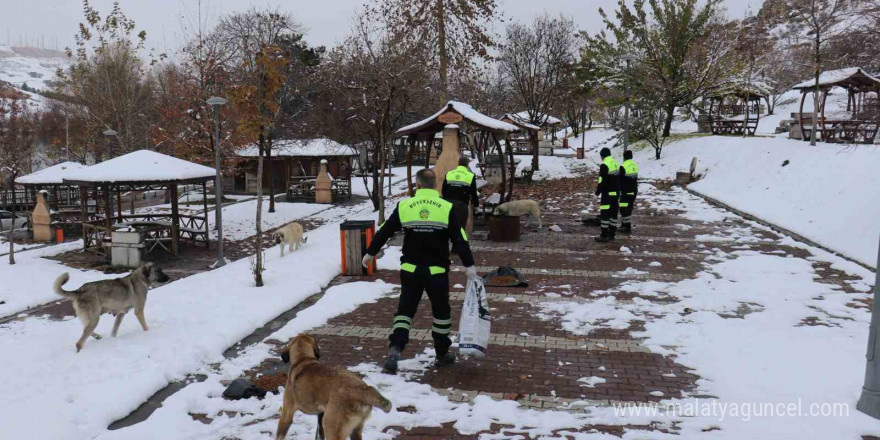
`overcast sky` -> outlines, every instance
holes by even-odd
[[[72,46],[78,23],[82,20],[82,4],[80,0],[0,0],[0,42],[7,43],[7,37],[13,46],[26,39],[31,46],[40,46],[41,42],[48,48]],[[306,27],[306,40],[311,44],[331,46],[340,41],[350,28],[352,15],[366,0],[201,0],[210,10],[209,16],[214,18],[225,13],[247,9],[250,5],[263,6],[278,6],[287,11]],[[196,11],[198,0],[118,0],[124,12],[136,22],[137,28],[147,30],[147,47],[172,52],[178,48],[184,39],[182,20],[187,10]],[[614,10],[617,0],[498,0],[506,20],[526,21],[544,11],[554,14],[563,13],[574,18],[581,29],[595,32],[601,28],[601,20],[597,11],[600,6],[609,12]],[[749,7],[756,13],[763,0],[724,0],[730,17],[741,18]],[[91,4],[103,14],[110,10],[113,0],[90,0]]]

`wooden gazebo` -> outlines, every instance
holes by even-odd
[[[72,205],[78,202],[79,198],[78,187],[69,185],[63,183],[63,179],[72,173],[87,167],[77,162],[63,162],[15,179],[15,183],[20,185],[25,189],[25,193],[29,196],[29,200],[34,200],[38,191],[45,190],[49,193],[49,197],[48,201],[53,210],[58,211],[64,205]]]
[[[515,154],[532,154],[534,149],[538,149],[538,139],[541,128],[522,119],[510,113],[506,113],[499,119],[504,122],[514,125],[518,128],[518,136],[512,137],[510,139]]]
[[[816,110],[818,117],[816,123],[818,133],[825,142],[860,142],[868,144],[873,143],[877,135],[880,124],[880,109],[877,104],[880,100],[880,80],[864,72],[861,68],[854,67],[825,72],[820,75],[818,83],[819,97],[819,106]],[[810,141],[813,121],[805,117],[803,109],[808,95],[817,89],[815,78],[794,85],[792,89],[800,91],[802,96],[798,121],[803,132],[803,140]],[[826,103],[830,90],[839,86],[847,91],[847,115],[843,117],[826,118]],[[869,97],[872,92],[875,98]]]
[[[741,135],[745,134],[753,136],[756,132],[762,111],[761,101],[768,96],[768,92],[764,86],[758,82],[749,83],[741,80],[733,80],[705,98],[709,101],[708,114],[710,118],[712,133],[716,135],[724,135],[728,134]]]
[[[131,227],[143,231],[147,240],[164,247],[166,241],[171,243],[171,252],[177,255],[180,237],[208,245],[209,230],[208,221],[207,182],[215,179],[215,169],[148,150],[139,150],[71,173],[63,179],[63,184],[79,186],[81,195],[91,189],[95,192],[97,220],[82,222],[84,249],[105,253],[104,247],[115,227]],[[167,190],[170,199],[171,209],[170,213],[123,214],[120,194],[124,191],[151,191]],[[180,215],[178,203],[178,185],[201,185],[204,211],[203,215]],[[86,197],[81,197],[82,218],[87,219]],[[116,194],[116,210],[111,202],[111,192]]]
[[[418,143],[425,145],[425,155],[424,168],[428,168],[430,164],[431,150],[434,146],[435,136],[443,130],[447,125],[454,124],[460,128],[461,133],[468,134],[462,138],[474,141],[473,149],[477,154],[481,169],[485,176],[486,171],[487,157],[492,154],[493,146],[503,169],[510,168],[508,173],[503,172],[500,191],[502,200],[509,200],[512,193],[515,168],[512,149],[509,140],[509,135],[520,130],[517,126],[492,118],[477,111],[467,104],[450,100],[443,108],[433,115],[423,120],[401,128],[395,133],[399,137],[406,136],[409,143],[407,159],[407,178],[409,194],[413,194],[412,168],[414,155]],[[505,139],[505,148],[498,139]]]
[[[538,117],[544,121],[538,125],[539,131],[539,138],[553,142],[557,141],[556,134],[563,122],[563,121],[555,117],[548,114],[542,114]],[[530,121],[530,116],[528,111],[521,111],[521,112],[509,114],[514,118],[524,122]]]

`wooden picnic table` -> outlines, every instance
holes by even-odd
[[[876,136],[878,129],[878,122],[865,120],[851,119],[821,119],[817,121],[817,130],[822,139],[827,142],[859,142],[872,143]],[[804,134],[804,139],[809,140],[812,130],[812,124],[801,127]]]
[[[147,244],[145,253],[151,253],[156,247],[160,247],[168,252],[173,252],[164,244],[173,242],[172,233],[173,223],[170,221],[140,220],[132,220],[114,224],[114,229],[132,228],[144,234],[144,242]]]

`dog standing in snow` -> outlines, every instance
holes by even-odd
[[[504,203],[496,207],[493,212],[493,215],[497,216],[501,215],[515,217],[520,217],[524,215],[529,214],[537,220],[539,230],[542,226],[539,204],[533,200],[517,200]],[[531,225],[531,220],[530,218],[527,225]]]
[[[276,243],[281,245],[281,256],[284,256],[285,247],[289,247],[290,252],[297,250],[300,245],[307,243],[307,237],[303,237],[304,231],[301,224],[294,222],[280,228],[272,234]]]
[[[77,353],[82,349],[85,341],[90,336],[100,339],[100,335],[94,332],[97,326],[102,312],[116,315],[111,336],[115,338],[123,318],[127,312],[133,308],[134,312],[144,331],[149,330],[144,315],[144,309],[148,291],[152,281],[163,283],[168,281],[169,277],[162,272],[157,266],[154,270],[152,263],[146,263],[124,277],[90,282],[85,284],[73,291],[65,291],[62,286],[69,280],[69,274],[65,273],[59,276],[54,283],[54,289],[57,294],[70,299],[77,316],[84,324],[84,329],[82,335],[76,344]]]

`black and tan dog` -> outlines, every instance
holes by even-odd
[[[318,416],[318,430],[316,438],[321,439],[338,440],[348,439],[361,440],[365,421],[369,418],[373,406],[387,412],[391,411],[391,402],[382,396],[377,390],[363,382],[361,378],[341,367],[324,365],[318,362],[320,351],[316,340],[311,335],[301,334],[290,341],[281,354],[282,360],[291,364],[284,392],[282,409],[275,440],[283,440],[291,425],[294,414],[298,410],[304,413]]]
[[[69,280],[69,274],[65,273],[59,276],[54,283],[54,289],[57,294],[71,299],[72,304],[78,318],[83,322],[84,330],[76,345],[77,353],[82,349],[85,341],[90,335],[100,340],[101,336],[94,332],[98,324],[101,314],[106,313],[112,314],[116,317],[111,334],[115,338],[123,318],[129,310],[134,309],[134,313],[141,325],[144,331],[149,330],[144,315],[144,309],[148,291],[152,281],[163,283],[170,280],[157,266],[154,270],[152,263],[146,263],[124,277],[90,282],[85,284],[73,291],[65,291],[62,286]]]

